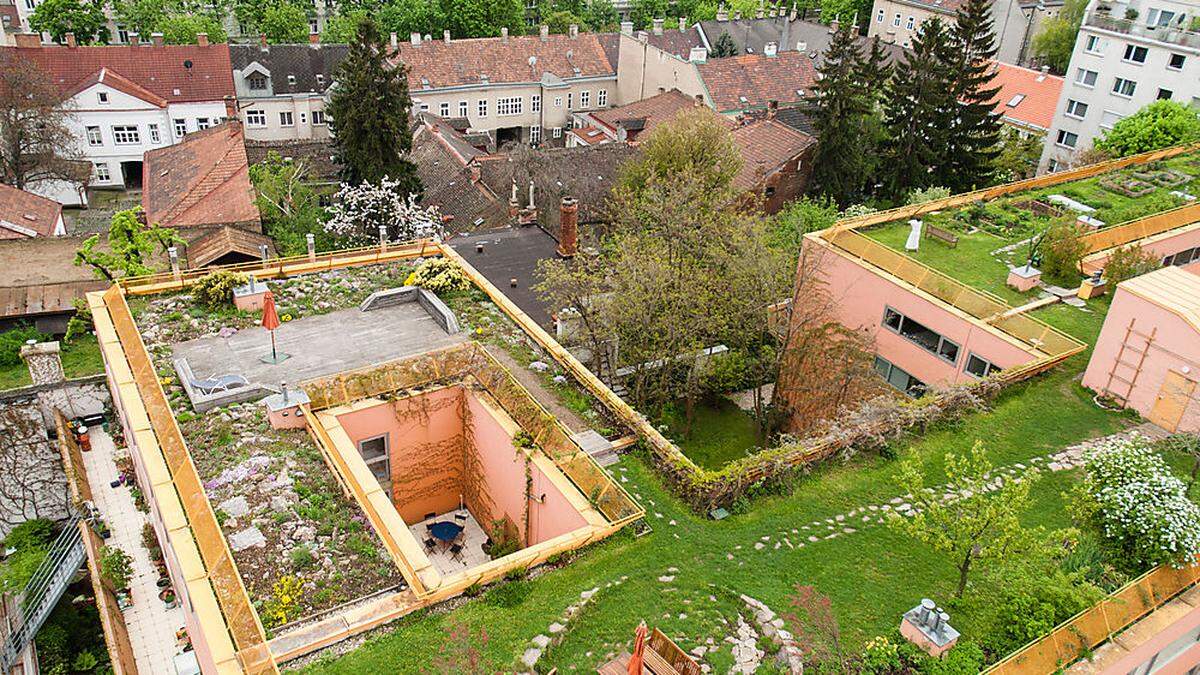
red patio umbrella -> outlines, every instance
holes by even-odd
[[[276,308],[272,293],[269,290],[265,292],[263,299],[263,309],[262,326],[270,331],[272,348],[272,362],[278,362],[274,331],[281,325]]]
[[[639,625],[635,631],[635,640],[632,654],[628,664],[627,675],[642,675],[644,658],[645,644],[648,630],[644,620],[639,623]]]

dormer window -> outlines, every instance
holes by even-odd
[[[250,74],[247,79],[248,85],[250,90],[259,91],[265,91],[267,88],[267,78],[263,75],[259,73]]]
[[[98,99],[99,104],[107,104],[109,101],[108,93],[102,91],[97,93]]]
[[[287,81],[289,85],[293,85],[293,87],[296,83],[296,77],[293,75],[288,74],[290,75],[287,76]]]
[[[325,79],[323,74],[318,73],[315,77],[318,85],[323,86],[325,82],[324,83],[324,79]]]

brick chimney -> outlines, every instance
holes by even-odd
[[[574,39],[578,37],[578,24],[570,24],[569,26],[568,33],[570,38]]]
[[[227,119],[232,120],[238,119],[236,104],[234,97],[230,95],[225,95],[223,99],[225,107],[225,114]]]
[[[208,34],[204,32],[196,33],[196,37],[198,46],[203,47],[209,46],[209,41]]]
[[[664,19],[658,18],[653,19],[652,25],[653,33],[656,35],[662,35],[663,33]]]
[[[678,30],[682,31],[686,30],[687,26],[687,22],[686,17],[678,17]]]
[[[133,47],[137,47],[140,43],[140,35],[136,32],[132,31],[128,33],[129,46]]]
[[[548,40],[549,31],[548,26],[544,24],[540,26],[540,39],[544,42]]]
[[[26,48],[41,46],[41,38],[40,34],[34,33],[17,33],[14,36],[16,46]]]
[[[767,119],[775,119],[777,116],[779,105],[778,100],[768,100],[767,115]]]
[[[157,47],[161,47],[165,44],[164,33],[156,32],[151,34],[151,40],[153,45]]]
[[[508,27],[501,27],[501,40],[504,44],[508,42],[509,35],[509,31]]]
[[[315,32],[311,32],[308,37],[309,44],[316,45],[320,43],[320,37],[319,33]]]
[[[578,199],[568,196],[562,198],[560,209],[560,229],[559,244],[557,251],[559,256],[567,258],[573,257],[577,253],[578,245]]]
[[[77,41],[74,32],[65,32],[64,37],[65,45],[69,48],[75,48],[77,45]]]
[[[452,40],[450,30],[443,30],[443,37],[445,44],[450,44]]]
[[[267,38],[265,34],[260,34],[259,38],[259,42],[260,46],[264,48],[268,46]]]

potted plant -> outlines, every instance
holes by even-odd
[[[132,558],[119,547],[105,545],[100,551],[100,570],[103,580],[107,581],[115,591],[127,591],[132,575]]]
[[[1134,8],[1130,7],[1125,10],[1125,19],[1129,21],[1134,21],[1138,18],[1139,14],[1138,10]],[[1153,26],[1150,27],[1153,28]]]
[[[177,597],[172,587],[166,587],[161,590],[159,594],[160,600],[162,600],[166,606],[167,609],[172,609],[178,606]]]
[[[96,517],[93,523],[93,528],[97,534],[103,539],[108,539],[111,535],[110,529],[106,522],[101,517]]]

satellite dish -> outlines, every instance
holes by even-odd
[[[184,68],[190,70],[193,66],[193,62],[190,60],[185,60],[183,63]]]

